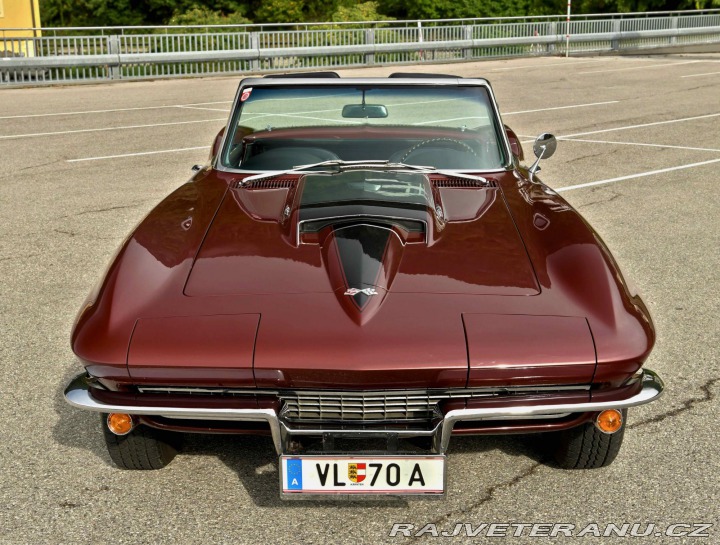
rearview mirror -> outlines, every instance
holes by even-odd
[[[351,104],[343,106],[342,115],[343,118],[384,118],[388,117],[388,113],[387,109],[384,105],[374,104]]]

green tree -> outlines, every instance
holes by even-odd
[[[181,13],[176,12],[167,23],[170,25],[182,25],[193,26],[216,25],[247,24],[252,22],[239,11],[225,15],[220,11],[215,11],[205,6],[200,6],[196,5],[186,11]]]
[[[388,21],[394,19],[379,13],[379,2],[375,1],[367,1],[367,2],[339,5],[332,15],[331,20],[335,22],[370,21]]]
[[[291,23],[306,21],[304,14],[306,9],[306,4],[304,0],[262,0],[253,12],[256,18],[256,22],[273,23]]]
[[[217,13],[219,17],[233,17],[237,14],[244,15],[248,4],[247,0],[129,0],[40,0],[41,15],[44,26],[121,26],[144,25],[166,25],[173,16],[181,16],[196,9]]]
[[[248,15],[255,23],[287,23],[382,19],[388,17],[400,19],[466,18],[547,15],[565,14],[567,0],[40,0],[41,16],[45,26],[106,26],[163,25],[173,21],[179,24],[229,24],[233,22],[247,22]],[[720,7],[720,0],[573,0],[573,14],[714,8]]]

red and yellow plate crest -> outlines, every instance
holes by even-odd
[[[357,483],[363,482],[366,477],[366,463],[348,463],[348,477],[352,482]]]

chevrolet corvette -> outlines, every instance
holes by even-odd
[[[628,409],[657,399],[663,391],[663,380],[645,366],[656,336],[646,304],[624,277],[602,239],[574,208],[537,177],[539,162],[553,154],[557,141],[550,133],[540,134],[533,147],[536,159],[528,166],[519,138],[502,120],[491,86],[486,80],[427,74],[394,74],[386,78],[343,78],[328,72],[242,79],[226,127],[217,135],[207,164],[194,167],[193,177],[156,206],[128,237],[77,315],[71,346],[84,369],[65,389],[68,403],[98,413],[111,460],[123,469],[160,469],[172,460],[187,432],[269,436],[278,457],[279,493],[286,499],[368,495],[429,497],[446,495],[447,453],[453,436],[538,433],[558,467],[590,469],[609,465],[618,454],[626,427]]]

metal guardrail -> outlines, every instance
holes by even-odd
[[[566,53],[566,34],[571,34],[567,53],[635,49],[662,46],[720,42],[720,10],[682,12],[575,16],[568,26],[561,16],[523,18],[306,24],[291,28],[286,25],[238,25],[230,27],[132,27],[73,29],[0,29],[0,85],[64,83],[83,81],[126,80],[180,76],[301,70],[391,64],[467,61],[483,58],[562,54]]]

